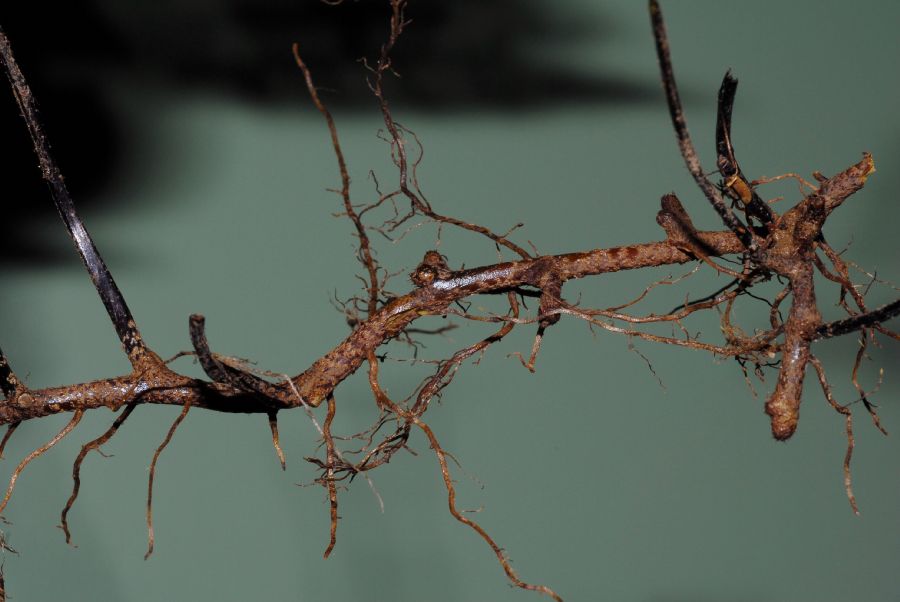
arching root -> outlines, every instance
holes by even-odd
[[[562,598],[547,586],[530,584],[520,579],[503,551],[483,528],[479,524],[463,515],[456,507],[455,497],[456,493],[447,463],[447,452],[444,451],[430,427],[416,417],[413,421],[425,434],[437,457],[448,496],[448,504],[451,515],[458,521],[473,529],[492,549],[508,578],[513,585],[522,589],[539,592],[550,597],[557,602],[562,602]]]
[[[814,356],[810,356],[809,363],[813,365],[825,397],[829,404],[839,413],[844,416],[847,440],[847,447],[843,463],[844,483],[847,497],[854,514],[860,514],[852,488],[852,475],[850,466],[855,442],[852,427],[852,413],[849,408],[838,403],[834,398],[823,367],[820,361]]]
[[[83,445],[81,450],[75,460],[72,467],[73,487],[72,492],[61,513],[61,522],[60,527],[63,531],[65,535],[66,543],[71,545],[71,534],[68,527],[67,516],[78,496],[80,489],[80,470],[82,462],[89,452],[95,450],[99,452],[99,448],[110,440],[129,416],[135,408],[137,404],[134,402],[128,404],[122,412],[105,432],[95,439]]]
[[[149,469],[148,488],[146,516],[148,531],[148,548],[144,558],[146,560],[153,554],[155,539],[152,518],[152,498],[156,464],[160,455],[170,442],[177,428],[185,418],[190,408],[190,403],[185,403],[181,412],[172,424],[165,438],[155,452]]]
[[[84,414],[84,410],[79,410],[75,412],[70,420],[56,436],[39,448],[33,451],[21,461],[11,476],[9,484],[2,502],[0,502],[0,512],[1,514],[7,505],[15,487],[16,482],[19,476],[24,469],[30,462],[50,449],[66,436],[78,425]]]
[[[14,422],[9,425],[0,443],[0,459],[2,459],[5,448],[8,442],[12,435],[22,422]]]

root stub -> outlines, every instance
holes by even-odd
[[[900,298],[870,311],[864,298],[871,286],[888,283],[865,271],[871,282],[854,284],[846,261],[824,241],[825,220],[863,185],[874,168],[871,156],[829,178],[814,172],[818,186],[807,183],[797,204],[781,213],[756,188],[785,176],[751,181],[740,168],[732,141],[732,114],[737,82],[728,72],[719,93],[716,132],[717,170],[704,170],[690,136],[675,79],[666,30],[657,0],[649,3],[664,92],[681,154],[691,175],[726,229],[700,232],[675,194],[665,194],[656,220],[666,233],[666,240],[542,256],[529,240],[533,255],[511,239],[521,223],[502,233],[436,211],[420,187],[417,171],[425,152],[418,135],[395,120],[384,90],[384,77],[393,74],[392,50],[409,20],[404,16],[408,0],[381,0],[391,7],[389,33],[374,61],[362,61],[384,122],[378,137],[387,143],[397,178],[390,188],[382,188],[373,169],[370,174],[377,196],[365,202],[354,192],[334,120],[322,100],[295,43],[294,56],[312,101],[326,122],[338,168],[343,215],[352,222],[365,293],[341,301],[336,290],[333,299],[352,328],[349,334],[303,371],[292,376],[254,368],[251,361],[212,352],[205,334],[203,315],[191,314],[189,329],[192,350],[175,356],[193,355],[208,379],[179,374],[145,344],[126,303],[81,221],[49,150],[32,95],[0,30],[0,58],[33,141],[38,160],[57,207],[106,308],[133,369],[126,376],[31,390],[15,374],[0,350],[0,425],[9,425],[0,442],[0,459],[8,439],[21,422],[59,413],[74,413],[68,424],[51,440],[26,456],[14,470],[0,504],[1,516],[25,467],[69,434],[88,410],[126,408],[103,434],[83,445],[72,467],[73,490],[61,514],[61,528],[70,543],[68,515],[80,491],[82,460],[110,440],[138,404],[162,404],[182,409],[153,455],[149,468],[146,504],[147,560],[154,550],[153,497],[158,461],[191,408],[233,413],[267,414],[274,452],[283,471],[286,464],[278,429],[277,412],[303,408],[316,428],[324,451],[308,459],[320,472],[314,482],[327,490],[330,530],[324,558],[335,548],[339,519],[338,495],[359,475],[367,480],[383,512],[385,506],[369,475],[402,450],[417,455],[408,445],[412,429],[421,429],[437,459],[451,517],[477,534],[493,553],[511,585],[563,602],[553,589],[521,580],[504,550],[482,526],[457,506],[455,482],[447,459],[454,460],[422,417],[442,396],[464,364],[478,364],[487,350],[521,324],[538,327],[527,361],[519,350],[512,353],[532,373],[546,330],[565,315],[623,337],[656,376],[652,363],[631,344],[636,339],[701,351],[737,361],[751,390],[750,369],[763,383],[766,373],[777,368],[778,380],[765,406],[774,439],[786,442],[797,430],[806,369],[812,365],[828,404],[843,418],[847,444],[843,462],[844,486],[852,511],[858,513],[849,470],[855,443],[851,409],[860,401],[878,429],[886,434],[858,371],[877,333],[899,341],[900,335],[884,324],[900,315]],[[698,262],[688,274],[657,279],[629,302],[602,308],[563,299],[562,288],[569,281],[623,271],[679,265]],[[437,239],[410,276],[414,288],[403,293],[388,281],[409,270],[390,271],[369,243],[373,232],[395,243],[420,227],[436,227]],[[366,364],[377,417],[370,427],[348,437],[333,432],[336,410],[335,389]],[[818,340],[858,332],[860,340],[850,378],[858,396],[839,403],[811,346]],[[419,358],[420,335],[442,334],[457,324],[421,329],[413,320],[451,317],[495,327],[492,333],[444,358]],[[439,249],[443,228],[481,236],[498,262],[480,267],[452,266]],[[674,309],[662,315],[636,305],[697,272],[704,264],[730,281],[711,293],[686,291],[663,305]],[[433,369],[405,396],[398,396],[379,377],[380,365],[389,361]],[[825,324],[815,288],[839,286],[838,306],[848,315]],[[691,320],[702,311],[719,312],[723,343],[710,342]],[[764,330],[742,320],[743,304],[766,303],[769,324]],[[470,298],[505,294],[510,308],[503,314],[471,302]],[[413,357],[399,357],[391,341],[411,344]],[[325,402],[328,412],[321,426],[313,410]],[[560,493],[566,507],[575,489],[564,486]],[[562,203],[545,202],[547,212],[564,211]],[[3,568],[0,564],[0,602],[5,601]],[[492,436],[500,446],[509,445],[499,429]],[[493,208],[501,207],[499,194],[489,197]],[[709,178],[718,171],[723,179],[718,185]],[[527,411],[515,403],[509,412]],[[525,304],[539,297],[537,309]],[[0,551],[8,549],[0,532]]]
[[[785,407],[779,404],[775,404],[770,401],[766,406],[766,412],[771,418],[771,428],[773,437],[780,441],[784,441],[790,438],[796,430],[799,418],[799,413],[797,409]]]

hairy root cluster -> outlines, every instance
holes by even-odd
[[[7,39],[0,33],[0,53],[55,202],[91,276],[132,365],[132,373],[116,378],[38,390],[31,390],[19,380],[0,351],[0,423],[9,425],[0,452],[20,422],[60,412],[72,412],[72,418],[54,438],[25,457],[14,471],[0,506],[3,513],[23,468],[73,431],[86,411],[102,406],[121,411],[106,432],[82,446],[72,466],[73,488],[60,519],[67,543],[72,539],[67,517],[80,491],[80,468],[87,455],[110,441],[138,405],[148,403],[179,405],[182,409],[152,457],[148,482],[147,505],[148,557],[153,551],[152,495],[158,459],[191,409],[265,414],[279,463],[286,466],[276,421],[279,411],[301,407],[316,426],[324,453],[306,459],[315,466],[329,502],[330,536],[324,554],[327,558],[336,545],[340,489],[361,474],[374,487],[368,475],[406,449],[414,431],[423,435],[435,456],[446,489],[449,513],[474,531],[491,547],[512,585],[562,600],[552,589],[520,580],[502,549],[479,524],[459,511],[447,453],[424,417],[467,360],[475,359],[519,326],[535,326],[534,342],[527,356],[514,353],[528,370],[534,371],[545,333],[565,315],[584,320],[589,326],[633,338],[699,350],[738,362],[748,377],[777,369],[777,380],[765,403],[774,438],[786,441],[797,429],[804,376],[811,365],[827,402],[845,419],[848,445],[844,463],[846,493],[854,511],[858,510],[851,486],[850,462],[854,445],[851,406],[859,400],[882,432],[873,402],[856,377],[860,363],[878,336],[899,339],[883,323],[900,313],[900,300],[873,310],[850,276],[850,264],[827,243],[822,229],[830,215],[865,184],[875,167],[871,155],[830,178],[815,173],[815,185],[791,173],[800,182],[802,199],[780,215],[758,192],[759,186],[775,179],[750,181],[739,167],[731,137],[731,117],[738,80],[726,73],[719,92],[716,137],[718,184],[708,180],[689,136],[674,77],[666,32],[657,2],[649,3],[664,88],[681,153],[697,184],[725,225],[722,231],[700,232],[675,193],[663,196],[657,220],[666,238],[657,242],[549,256],[527,251],[504,233],[436,212],[420,187],[417,174],[423,151],[417,136],[394,119],[385,91],[385,76],[392,73],[391,52],[407,25],[404,0],[390,0],[389,36],[374,61],[367,63],[369,84],[383,118],[384,134],[398,177],[391,191],[384,192],[376,179],[374,200],[356,204],[334,119],[319,96],[311,72],[295,44],[294,56],[313,103],[325,119],[338,166],[342,214],[354,224],[365,292],[340,304],[352,329],[347,338],[296,377],[258,371],[243,361],[211,351],[201,314],[188,320],[192,351],[179,354],[195,357],[209,380],[189,378],[176,372],[144,343],[132,315],[76,211],[49,151],[28,85],[13,58]],[[729,284],[705,296],[680,303],[666,314],[634,314],[634,306],[664,286],[676,286],[686,277],[655,282],[629,303],[609,308],[588,308],[564,298],[567,281],[616,271],[691,262],[729,276]],[[397,240],[415,219],[471,232],[515,259],[472,269],[453,269],[447,256],[429,249],[411,275],[412,289],[400,296],[386,290],[392,274],[377,261],[369,236],[373,232]],[[434,370],[404,399],[391,398],[381,384],[379,347],[395,338],[412,344],[414,359],[419,336],[444,333],[448,327],[430,331],[412,327],[423,316],[455,316],[458,320],[494,323],[497,331],[434,363]],[[365,364],[378,417],[375,424],[347,438],[333,433],[337,385]],[[859,399],[843,403],[835,399],[823,365],[812,351],[815,341],[853,332],[861,340],[851,373]],[[831,323],[822,320],[816,289],[816,273],[837,286],[837,301],[848,317]],[[734,322],[734,308],[746,299],[769,306],[768,326],[748,332]],[[695,314],[718,310],[724,342],[706,342],[691,334],[687,323]],[[506,313],[477,313],[461,302],[472,295],[502,295]],[[756,294],[754,286],[778,281],[783,287],[773,296]],[[648,327],[661,324],[672,326],[672,335],[662,335]],[[537,298],[537,312],[522,311],[528,298]],[[315,410],[325,404],[325,417],[320,423]],[[344,449],[348,441],[356,441],[356,449]]]

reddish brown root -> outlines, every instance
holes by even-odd
[[[794,171],[777,176],[771,177],[761,177],[750,182],[751,187],[755,187],[771,183],[790,178],[797,181],[801,195],[805,195],[804,186],[808,188],[811,192],[815,192],[819,189]]]
[[[327,398],[327,414],[323,426],[323,435],[326,447],[326,471],[323,479],[328,492],[330,509],[330,534],[329,543],[323,555],[327,560],[336,545],[336,536],[338,517],[338,505],[334,466],[336,459],[334,439],[331,434],[331,427],[335,414],[336,406],[333,395]]]
[[[137,404],[132,402],[127,405],[123,411],[115,420],[109,428],[100,436],[84,445],[73,463],[72,475],[73,479],[73,487],[72,492],[61,513],[61,521],[60,528],[64,531],[66,543],[71,545],[71,534],[68,527],[67,516],[78,496],[81,482],[80,477],[80,469],[84,459],[90,451],[96,450],[100,453],[102,453],[99,448],[110,440],[133,411]]]
[[[146,509],[146,517],[148,532],[148,548],[144,558],[146,560],[153,554],[155,540],[152,516],[152,504],[153,486],[157,462],[160,455],[170,442],[179,425],[183,422],[191,406],[190,403],[186,403],[183,407],[181,412],[172,424],[169,429],[166,436],[155,452],[152,459],[149,471],[147,500]]]
[[[520,352],[515,352],[510,355],[517,357],[524,367],[534,374],[535,368],[536,360],[540,350],[544,332],[544,327],[539,327],[534,339],[529,359],[526,361]]]
[[[11,476],[9,484],[2,502],[0,502],[0,514],[5,509],[13,492],[17,480],[24,468],[33,460],[43,454],[55,445],[72,431],[79,423],[84,413],[84,410],[78,410],[73,415],[69,422],[49,441],[39,448],[33,451],[21,461]]]
[[[323,556],[327,559],[335,548],[338,519],[337,485],[362,474],[382,504],[368,474],[405,449],[413,426],[423,430],[438,460],[452,517],[476,532],[494,552],[511,585],[561,600],[549,587],[522,582],[504,552],[480,525],[459,510],[447,459],[455,461],[422,418],[433,398],[438,400],[463,363],[504,337],[518,324],[539,324],[529,358],[514,354],[533,373],[545,329],[566,313],[628,338],[629,348],[643,358],[654,375],[652,364],[631,344],[634,338],[695,349],[738,360],[749,385],[749,365],[762,380],[762,368],[780,363],[778,383],[766,405],[775,438],[788,439],[797,427],[806,363],[812,363],[828,403],[845,418],[847,446],[843,464],[844,484],[851,508],[858,513],[850,471],[854,442],[850,405],[836,403],[821,363],[810,352],[812,341],[859,331],[863,334],[850,379],[876,426],[885,433],[874,407],[857,378],[859,366],[876,331],[900,339],[881,323],[900,315],[900,300],[869,312],[863,299],[869,290],[853,285],[845,263],[820,235],[827,215],[862,186],[874,167],[870,156],[831,179],[814,173],[820,188],[793,174],[750,182],[742,173],[731,143],[731,113],[737,82],[727,74],[720,89],[716,138],[721,185],[715,186],[701,165],[689,135],[674,76],[665,28],[657,1],[650,0],[651,15],[664,88],[682,156],[693,177],[729,231],[700,233],[675,195],[665,195],[656,221],[666,231],[667,241],[540,257],[532,244],[535,257],[508,238],[521,224],[501,233],[436,212],[419,185],[417,173],[425,152],[416,134],[393,119],[383,88],[385,74],[394,73],[390,53],[408,21],[403,14],[408,0],[391,0],[390,35],[370,69],[369,85],[379,103],[386,131],[379,136],[390,144],[390,158],[399,173],[397,189],[383,194],[373,173],[378,200],[354,206],[350,193],[350,179],[336,127],[295,44],[294,56],[314,105],[325,118],[340,173],[343,213],[353,223],[358,239],[357,257],[366,270],[365,296],[355,296],[342,306],[353,333],[306,371],[275,385],[242,362],[210,351],[199,314],[191,317],[191,337],[197,359],[212,383],[175,374],[145,345],[114,282],[86,234],[74,238],[98,288],[134,369],[129,376],[39,391],[25,391],[0,350],[0,392],[8,403],[0,404],[0,422],[10,425],[0,444],[0,454],[19,422],[59,411],[76,413],[55,438],[29,455],[14,471],[0,509],[2,513],[25,466],[70,433],[87,409],[107,407],[118,411],[125,402],[119,393],[130,384],[146,393],[133,399],[104,434],[83,446],[73,465],[73,490],[61,514],[61,527],[70,543],[67,515],[80,492],[80,468],[87,454],[110,439],[139,403],[179,404],[183,408],[154,454],[150,465],[147,498],[148,558],[154,550],[152,499],[157,461],[192,406],[231,412],[267,413],[273,446],[283,471],[287,464],[279,440],[277,411],[300,406],[314,423],[325,449],[325,459],[308,458],[320,469],[315,483],[327,491],[330,508],[330,537]],[[666,314],[630,315],[621,311],[643,300],[654,287],[680,281],[669,278],[653,284],[631,302],[606,309],[587,309],[562,301],[561,288],[567,280],[624,270],[683,263],[695,260],[735,279],[711,295],[682,303]],[[412,334],[440,334],[453,326],[427,331],[410,326],[417,317],[455,313],[469,320],[503,324],[498,332],[435,363],[436,370],[404,399],[393,402],[378,382],[378,348],[394,339],[410,343],[415,361],[418,348]],[[398,275],[377,264],[368,235],[374,231],[395,242],[422,225],[434,222],[439,247],[443,228],[452,226],[484,236],[496,246],[499,265],[453,271],[438,250],[429,251],[410,277],[417,289],[397,297],[386,288],[389,279]],[[336,405],[333,389],[368,360],[369,382],[380,413],[373,427],[345,438],[332,434]],[[48,151],[28,90],[0,31],[0,49],[47,178],[62,195],[54,199],[67,222],[80,224]],[[753,189],[755,185],[792,176],[801,184],[801,203],[780,216]],[[850,317],[824,325],[815,300],[813,267],[840,286],[839,304]],[[743,295],[768,302],[771,330],[753,334],[732,322],[732,310]],[[700,342],[681,319],[704,308],[720,310],[725,346]],[[472,316],[462,301],[471,295],[508,293],[510,308],[508,315]],[[749,289],[776,276],[791,283],[770,302],[755,295]],[[533,318],[519,318],[517,298],[540,296],[539,310]],[[639,331],[635,325],[670,322],[672,337]],[[321,427],[311,409],[327,399],[327,415]],[[362,441],[361,449],[347,452],[336,445],[352,439]],[[518,255],[523,261],[502,262],[501,246]],[[743,204],[745,224],[724,201]],[[787,318],[778,307],[790,293],[794,298]],[[713,258],[740,254],[730,269]],[[380,227],[363,223],[392,210]],[[397,209],[401,196],[409,202],[408,213]],[[0,602],[6,598],[0,565]],[[389,422],[396,426],[393,434],[380,429]],[[820,248],[834,268],[817,256]]]
[[[319,96],[310,71],[304,62],[299,52],[299,45],[295,43],[292,48],[296,64],[303,74],[309,95],[312,101],[325,120],[330,134],[333,150],[338,164],[342,186],[340,192],[344,207],[344,212],[354,225],[359,241],[359,259],[366,269],[368,274],[368,281],[364,283],[368,293],[367,314],[371,315],[376,311],[380,290],[378,276],[378,265],[372,253],[369,238],[359,213],[354,209],[350,195],[350,179],[345,158],[340,143],[336,125],[330,112],[321,100]]]
[[[273,411],[268,414],[268,422],[270,427],[273,445],[277,456],[283,471],[286,470],[286,460],[285,455],[280,444],[277,419],[277,412]]]
[[[868,344],[868,338],[864,330],[860,335],[860,347],[857,352],[851,373],[851,381],[854,387],[857,391],[866,409],[870,415],[876,428],[887,437],[888,432],[882,425],[876,409],[874,405],[869,400],[866,392],[858,380],[858,371],[862,361],[866,356],[866,351]]]
[[[509,560],[502,549],[478,523],[463,515],[456,507],[456,494],[452,479],[447,462],[447,454],[440,445],[432,430],[428,425],[415,417],[414,422],[425,434],[437,457],[448,496],[448,503],[449,511],[456,520],[474,530],[488,545],[494,553],[511,583],[515,586],[526,590],[539,592],[550,597],[557,602],[562,602],[562,598],[547,586],[531,584],[523,581],[512,567]]]
[[[14,422],[9,425],[0,443],[0,459],[2,459],[5,448],[8,442],[12,435],[22,422]]]
[[[844,483],[848,500],[854,513],[859,515],[859,509],[852,488],[851,460],[855,443],[852,427],[852,411],[847,407],[840,404],[835,400],[823,366],[816,356],[810,356],[809,363],[813,365],[825,398],[835,411],[844,416],[847,441],[847,447],[843,463]]]

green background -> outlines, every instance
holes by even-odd
[[[445,447],[457,457],[461,508],[482,508],[477,518],[509,554],[523,579],[552,586],[567,600],[665,601],[900,601],[900,440],[877,433],[863,412],[857,411],[854,485],[863,515],[851,514],[842,486],[843,424],[810,381],[798,433],[786,445],[772,441],[762,407],[767,384],[753,398],[736,364],[696,352],[637,342],[664,388],[626,339],[565,319],[549,332],[534,375],[506,354],[530,349],[530,326],[490,350],[478,366],[466,365],[428,417]],[[223,600],[442,601],[523,600],[536,596],[510,588],[488,547],[449,516],[436,462],[420,435],[410,443],[419,456],[402,455],[372,475],[386,505],[383,515],[363,480],[342,493],[338,547],[325,562],[329,510],[321,488],[295,486],[314,476],[302,457],[316,452],[316,432],[301,412],[281,416],[287,474],[277,465],[263,418],[192,411],[159,462],[155,497],[156,553],[144,562],[147,465],[178,409],[142,405],[105,449],[115,457],[90,456],[84,464],[82,493],[69,518],[78,549],[66,546],[56,524],[70,489],[71,463],[80,445],[104,430],[112,414],[94,411],[69,439],[27,468],[7,509],[5,533],[19,554],[3,556],[8,591],[14,600],[219,601]],[[348,333],[343,317],[328,301],[335,291],[344,299],[358,290],[350,225],[335,217],[337,174],[322,122],[301,97],[294,107],[271,107],[207,93],[165,94],[119,85],[115,109],[134,121],[138,157],[108,193],[128,207],[84,216],[149,342],[163,357],[188,348],[187,315],[205,313],[212,348],[281,372],[298,373]],[[751,177],[818,170],[830,175],[872,151],[879,172],[832,219],[825,234],[837,249],[853,241],[845,256],[895,282],[900,279],[896,239],[900,166],[897,4],[884,2],[668,2],[665,7],[678,78],[684,88],[688,120],[706,166],[711,169],[715,91],[727,67],[740,78],[734,135],[742,166]],[[427,148],[419,182],[439,210],[501,230],[524,221],[519,241],[530,240],[545,254],[661,239],[654,217],[661,194],[675,190],[702,229],[718,227],[683,167],[660,94],[656,102],[637,104],[552,103],[513,110],[398,110],[397,118],[416,131]],[[73,251],[71,262],[55,268],[3,268],[0,339],[15,368],[35,388],[127,373],[128,366],[98,300]],[[617,26],[603,41],[533,48],[533,61],[562,60],[586,72],[609,70],[655,87],[657,69],[644,3],[567,1],[544,6],[585,21],[601,16]],[[359,202],[372,198],[371,168],[388,188],[393,177],[374,104],[369,111],[336,111]],[[602,307],[623,303],[652,281],[685,268],[598,278],[566,287],[567,298]],[[880,416],[888,430],[900,430],[897,345],[887,342],[863,371],[870,387],[884,366]],[[420,227],[398,245],[375,239],[386,267],[407,273],[435,242],[435,230]],[[352,433],[373,417],[373,403],[362,378],[353,378],[337,390],[341,428]],[[848,338],[817,345],[841,400],[854,397],[848,379],[857,342]],[[24,423],[8,446],[2,474],[61,427],[66,416]],[[440,247],[453,266],[492,263],[497,252],[478,238],[445,232]],[[725,283],[700,275],[675,290],[661,288],[647,308],[663,309]],[[384,370],[387,390],[400,398],[409,393],[424,372],[389,361]],[[466,324],[420,352],[433,358],[478,339],[486,330]],[[764,188],[764,196],[798,198],[794,184]],[[829,317],[838,317],[833,287],[820,294]],[[61,224],[45,231],[49,245],[67,244]],[[749,303],[737,313],[752,325],[764,313]],[[873,304],[897,295],[883,285],[872,290]],[[697,326],[713,341],[719,336],[713,320]],[[410,353],[399,345],[389,350],[397,358]],[[402,273],[391,290],[408,288]],[[197,373],[187,359],[176,366]]]

